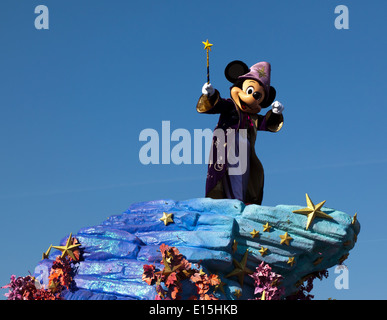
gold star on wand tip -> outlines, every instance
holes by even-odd
[[[206,42],[202,42],[204,45],[204,49],[206,50],[210,50],[211,52],[211,46],[212,48],[213,44],[209,43],[207,38]]]
[[[293,211],[293,213],[302,214],[307,216],[307,222],[306,229],[307,231],[314,218],[317,217],[329,219],[333,219],[333,217],[325,213],[320,210],[325,203],[326,202],[325,200],[316,205],[314,205],[310,198],[308,194],[306,194],[306,198],[307,206],[308,207]]]

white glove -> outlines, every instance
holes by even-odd
[[[278,101],[274,101],[276,102],[273,102],[271,106],[272,108],[272,112],[276,114],[282,114],[283,110],[284,110],[284,106]]]
[[[215,93],[215,89],[213,87],[210,83],[205,83],[202,88],[202,94],[204,95],[211,96]]]

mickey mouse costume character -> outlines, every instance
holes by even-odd
[[[257,131],[264,131],[277,132],[282,128],[284,119],[282,113],[284,109],[283,105],[277,101],[273,102],[277,91],[270,85],[271,71],[271,65],[267,62],[259,62],[248,68],[246,64],[239,60],[229,63],[225,69],[225,77],[233,84],[230,89],[231,100],[221,98],[219,92],[208,82],[203,85],[202,92],[196,108],[199,113],[214,114],[220,114],[219,120],[215,129],[221,129],[225,131],[226,146],[228,142],[229,129],[234,129],[236,140],[244,138],[237,133],[242,129],[246,129],[247,135],[245,141],[247,145],[247,169],[239,174],[229,174],[233,163],[226,157],[230,156],[229,149],[225,154],[226,158],[220,165],[216,155],[219,144],[214,134],[212,146],[212,158],[209,163],[206,184],[206,197],[217,199],[239,199],[245,203],[262,204],[264,181],[264,171],[262,165],[255,152],[255,144]],[[264,108],[272,106],[265,116],[257,114]],[[234,154],[239,155],[239,141],[235,141],[235,147]]]

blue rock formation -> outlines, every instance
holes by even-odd
[[[159,247],[163,243],[169,246],[175,246],[192,264],[201,261],[204,270],[210,273],[217,273],[225,284],[225,294],[219,291],[214,294],[220,299],[235,299],[234,291],[241,288],[242,295],[240,299],[254,299],[253,279],[245,275],[243,289],[239,283],[237,277],[224,277],[234,269],[233,258],[240,262],[247,249],[249,250],[247,265],[253,271],[263,261],[271,266],[274,272],[281,274],[284,278],[282,283],[288,295],[297,291],[296,283],[311,273],[327,269],[338,264],[354,246],[360,227],[358,220],[353,223],[352,217],[343,212],[323,207],[321,210],[330,215],[333,219],[315,218],[308,230],[305,230],[307,217],[293,212],[302,206],[279,205],[275,207],[252,205],[246,206],[238,200],[217,200],[205,198],[184,201],[162,200],[134,204],[122,214],[112,216],[97,226],[84,228],[74,235],[82,245],[83,261],[78,262],[75,278],[76,289],[64,292],[64,299],[154,299],[156,293],[155,288],[142,281],[143,264],[155,264],[157,268],[163,269]],[[45,285],[53,261],[60,252],[53,250],[48,259],[42,260],[35,269],[35,276]],[[173,213],[174,222],[166,225],[160,219],[164,212]],[[286,231],[292,239],[288,245],[281,243],[281,237]],[[267,223],[272,227],[269,232],[264,232],[262,226]],[[260,232],[254,239],[250,233],[253,229]],[[263,257],[259,251],[262,246],[268,249]],[[294,257],[296,262],[292,265],[288,263],[290,257]],[[233,252],[233,242],[237,241],[237,250]],[[61,245],[65,245],[68,235],[61,240]]]

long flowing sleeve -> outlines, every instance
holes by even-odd
[[[196,109],[199,113],[214,114],[225,113],[223,112],[229,111],[230,108],[234,108],[234,105],[231,99],[224,99],[220,97],[220,94],[218,90],[215,90],[215,92],[212,96],[208,97],[207,95],[201,95],[199,99],[197,104]]]
[[[281,114],[276,114],[271,111],[273,110],[269,110],[266,114],[265,116],[259,115],[258,120],[257,130],[261,131],[265,131],[276,132],[280,131],[283,125],[284,119],[283,115]]]

